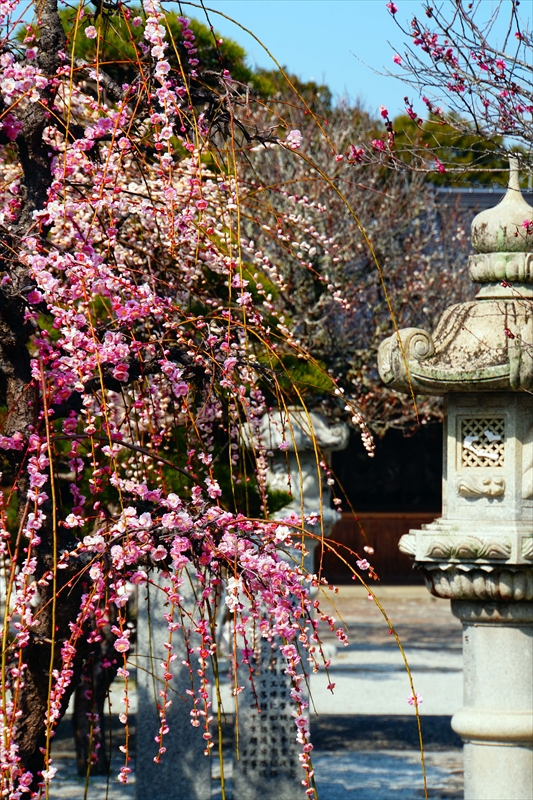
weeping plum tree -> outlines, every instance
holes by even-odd
[[[267,450],[259,444],[251,459],[240,436],[244,422],[254,430],[266,408],[266,394],[281,408],[302,398],[301,386],[291,386],[283,357],[293,352],[333,394],[336,382],[291,338],[261,284],[258,266],[248,262],[250,242],[242,236],[240,156],[248,147],[270,143],[293,152],[301,136],[280,126],[263,131],[247,120],[248,89],[233,79],[226,67],[203,69],[189,19],[167,26],[159,0],[146,0],[142,9],[72,6],[62,19],[55,0],[43,0],[29,21],[24,4],[13,0],[0,4],[2,45],[0,81],[1,208],[0,353],[2,504],[0,540],[7,590],[2,638],[1,796],[47,795],[55,772],[50,743],[71,695],[104,639],[101,667],[122,676],[128,693],[130,634],[126,613],[129,585],[145,585],[158,567],[158,586],[167,596],[168,656],[161,673],[159,745],[163,754],[174,644],[189,623],[179,590],[187,567],[203,586],[195,631],[201,643],[189,656],[201,678],[201,689],[192,699],[192,725],[202,728],[208,754],[214,741],[206,673],[209,659],[216,659],[214,620],[223,582],[237,635],[247,635],[244,608],[265,638],[279,637],[292,681],[304,778],[311,796],[310,751],[301,690],[301,661],[316,668],[319,621],[335,629],[335,619],[321,613],[308,590],[320,580],[281,555],[286,546],[302,547],[305,519],[291,519],[285,526],[269,521],[270,501],[265,484]],[[110,28],[124,38],[114,69],[101,55]],[[124,762],[118,779],[126,783],[129,774],[128,706],[126,702]],[[245,664],[234,676],[234,692],[247,677]],[[347,413],[363,426],[358,410],[347,404]],[[76,52],[79,37],[95,46]]]

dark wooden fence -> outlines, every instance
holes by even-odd
[[[411,529],[418,529],[423,524],[430,523],[441,514],[439,510],[435,512],[413,512],[409,513],[395,512],[386,513],[374,512],[360,513],[356,521],[352,514],[345,513],[334,527],[330,538],[340,545],[344,545],[358,553],[359,557],[368,559],[378,574],[382,584],[423,584],[423,578],[419,571],[413,569],[411,559],[400,552],[398,548],[399,538]],[[322,573],[331,583],[344,584],[352,582],[352,572],[335,555],[319,545],[316,552],[316,569],[322,562]],[[356,567],[357,556],[351,554],[343,546],[337,549],[351,566]],[[366,543],[375,549],[374,555],[369,555],[362,550]],[[366,540],[361,533],[361,529],[365,532]]]

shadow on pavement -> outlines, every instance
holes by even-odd
[[[371,716],[367,715],[311,715],[311,728],[312,740],[316,751],[365,750],[417,750],[419,746],[418,730],[416,720],[412,715]],[[424,749],[432,752],[456,750],[460,751],[462,747],[461,739],[451,730],[451,716],[435,716],[425,715],[421,717]]]

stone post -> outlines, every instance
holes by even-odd
[[[191,700],[187,693],[191,686],[191,677],[188,669],[181,664],[188,656],[180,629],[173,635],[174,651],[179,656],[171,667],[174,677],[169,685],[172,702],[167,714],[169,731],[163,739],[166,750],[159,763],[153,763],[159,749],[155,737],[159,729],[158,705],[161,701],[158,692],[162,684],[162,670],[160,665],[168,655],[164,646],[168,639],[168,628],[164,616],[167,606],[165,593],[152,585],[139,586],[136,657],[138,705],[137,710],[136,782],[135,789],[137,800],[211,800],[211,764],[213,759],[204,755],[205,745],[202,726],[196,728],[191,725]],[[185,573],[185,580],[180,590],[185,606],[193,612],[196,600],[191,582]],[[193,678],[198,685],[198,678],[193,671]],[[193,633],[191,642],[196,643]]]
[[[272,651],[269,643],[262,640],[257,643],[256,654],[252,664],[254,671],[254,689],[248,680],[246,687],[239,697],[239,753],[235,752],[233,778],[233,796],[241,800],[262,800],[269,797],[278,800],[305,800],[306,794],[301,782],[305,775],[299,762],[300,746],[296,741],[296,727],[291,713],[294,706],[290,699],[291,681],[285,673],[284,660],[278,649]],[[331,491],[317,462],[317,453],[327,461],[332,451],[346,447],[349,434],[348,427],[343,423],[330,426],[322,415],[291,407],[287,413],[271,412],[263,417],[259,429],[243,431],[247,445],[259,452],[266,449],[268,461],[267,484],[269,489],[292,493],[292,501],[274,516],[284,519],[292,514],[300,520],[303,514],[320,519],[310,530],[315,536],[328,535],[340,515],[330,507]],[[307,553],[304,560],[304,567],[313,573],[313,554],[319,539],[307,536],[305,542]],[[302,558],[299,550],[291,553],[296,560]],[[261,710],[258,714],[257,701]]]
[[[472,238],[475,254],[470,257],[470,276],[482,286],[475,299],[447,309],[433,334],[414,328],[402,330],[382,343],[378,356],[381,379],[391,388],[446,396],[442,518],[401,538],[400,550],[412,556],[416,566],[423,571],[429,590],[438,597],[451,599],[452,611],[462,621],[464,632],[464,707],[452,718],[452,727],[464,740],[465,800],[530,800],[533,796],[533,237],[526,235],[522,222],[533,219],[533,209],[521,196],[516,165],[512,164],[508,192],[498,206],[478,215],[472,223]]]

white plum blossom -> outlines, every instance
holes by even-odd
[[[284,142],[286,146],[290,148],[295,150],[299,148],[303,140],[303,136],[299,130],[291,130],[287,135]]]

